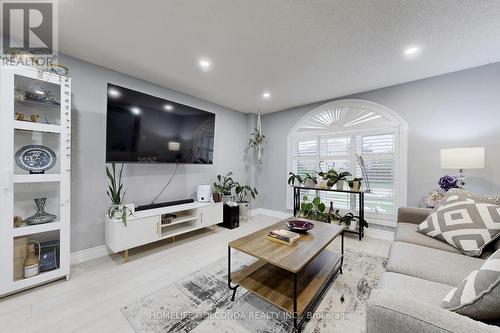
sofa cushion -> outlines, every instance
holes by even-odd
[[[389,258],[386,267],[386,271],[404,274],[448,285],[455,287],[467,276],[474,270],[480,269],[485,260],[431,248],[409,243],[401,242],[393,242],[390,247]]]
[[[488,244],[493,242],[500,234],[500,206],[478,203],[461,195],[448,196],[446,201],[439,207],[423,222],[418,226],[417,230],[425,235],[444,241],[460,250],[463,253],[470,256],[480,256],[483,250]]]
[[[388,290],[388,292],[396,294],[429,304],[440,306],[444,296],[448,294],[452,287],[448,285],[435,282],[397,273],[389,272],[384,272],[379,283],[378,289]]]
[[[394,241],[406,242],[450,252],[455,253],[462,254],[459,250],[452,246],[442,241],[428,236],[421,233],[417,231],[418,225],[411,223],[405,223],[399,222],[397,225],[394,238]]]
[[[442,303],[442,307],[477,320],[496,320],[500,319],[500,250],[497,250],[482,266],[479,270],[471,272],[457,287],[452,289],[444,298]]]

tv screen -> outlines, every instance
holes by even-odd
[[[213,164],[214,137],[215,125],[215,114],[192,107],[108,83],[107,92],[107,117],[106,162],[165,163]]]

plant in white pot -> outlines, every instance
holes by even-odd
[[[289,175],[288,181],[288,185],[292,187],[295,186],[299,186],[302,184],[303,180],[301,176],[294,173],[290,171],[288,175]]]
[[[331,169],[326,172],[320,172],[317,174],[323,178],[323,180],[327,181],[327,186],[330,187],[336,185],[337,190],[343,190],[344,184],[344,182],[347,176],[351,176],[351,173],[345,171],[338,173],[335,169]]]
[[[364,228],[368,228],[368,224],[366,220],[355,215],[351,213],[347,213],[346,215],[339,219],[341,224],[345,224],[350,230],[355,230],[358,226],[359,222],[360,223],[362,224]]]
[[[315,171],[312,173],[305,173],[303,179],[305,188],[306,187],[316,187],[318,182],[316,173]]]
[[[349,188],[353,191],[360,191],[362,183],[363,178],[356,177],[351,180],[348,181]]]
[[[108,210],[108,217],[115,220],[120,221],[126,226],[127,224],[127,218],[134,214],[135,206],[132,204],[123,204],[123,200],[126,192],[123,188],[122,178],[123,170],[123,163],[120,169],[118,177],[117,178],[116,171],[116,166],[112,162],[111,171],[107,165],[106,168],[106,173],[111,183],[108,186],[107,194],[110,199],[112,204]]]
[[[258,194],[257,188],[253,188],[248,185],[241,185],[238,183],[235,188],[235,192],[237,197],[237,201],[239,206],[240,216],[243,219],[247,219],[248,215],[248,211],[250,206],[250,198],[255,199]]]

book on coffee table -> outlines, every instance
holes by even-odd
[[[273,230],[268,233],[267,238],[269,240],[288,245],[290,245],[297,241],[300,237],[301,236],[297,233],[291,231],[279,229],[280,230]]]

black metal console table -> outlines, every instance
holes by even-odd
[[[364,196],[365,192],[363,191],[339,190],[331,188],[308,187],[300,186],[294,186],[294,216],[297,216],[300,209],[301,193],[300,195],[301,190],[309,190],[331,192],[336,192],[350,194],[354,194],[359,196],[358,205],[359,213],[359,217],[364,220]],[[360,242],[364,236],[364,227],[362,222],[358,221],[358,226],[357,231],[348,229],[346,227],[345,232],[357,234],[359,237]]]

